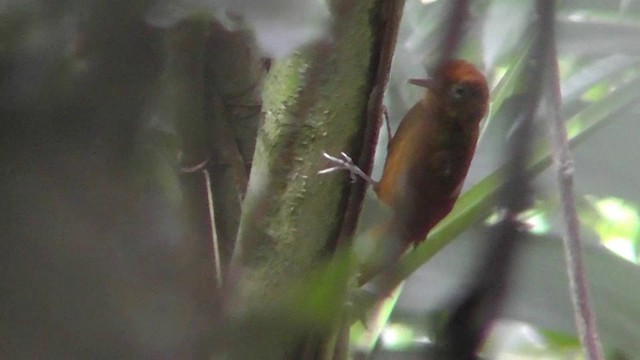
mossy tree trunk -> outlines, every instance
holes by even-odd
[[[327,165],[321,154],[347,152],[366,169],[370,167],[381,111],[381,95],[386,83],[398,23],[402,9],[403,1],[358,1],[336,0],[330,3],[333,21],[329,37],[308,46],[288,58],[275,62],[266,80],[263,96],[264,123],[259,133],[231,271],[234,283],[229,303],[229,316],[238,326],[235,340],[242,336],[253,345],[236,344],[232,347],[238,358],[250,358],[259,352],[263,358],[297,358],[307,356],[330,358],[334,352],[330,334],[338,332],[335,324],[339,324],[349,280],[348,260],[327,265],[338,249],[346,248],[364,192],[362,184],[352,186],[344,175],[322,176],[316,174]],[[309,351],[309,341],[320,342],[313,346],[318,351]]]

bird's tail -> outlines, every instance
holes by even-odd
[[[375,226],[364,233],[357,237],[355,247],[360,271],[358,279],[359,286],[368,282],[378,275],[386,274],[389,275],[395,272],[397,267],[398,261],[413,242],[407,237],[411,235],[394,227],[395,222],[392,218],[390,220],[382,224]]]

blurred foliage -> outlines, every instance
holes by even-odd
[[[254,29],[258,44],[266,56],[278,58],[285,57],[297,49],[313,40],[321,38],[328,29],[330,17],[327,3],[322,0],[284,0],[272,1],[250,0],[156,0],[145,18],[153,25],[162,28],[168,28],[193,17],[200,17],[214,19],[230,29],[239,29],[247,25]]]
[[[600,241],[609,249],[615,253],[628,260],[636,263],[639,261],[638,252],[638,245],[640,238],[640,219],[639,208],[637,204],[630,203],[622,199],[613,197],[601,198],[586,195],[581,218],[583,223],[598,235]]]

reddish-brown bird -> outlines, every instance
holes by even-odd
[[[412,244],[417,244],[425,239],[430,230],[449,213],[458,197],[475,150],[479,132],[479,123],[487,111],[489,92],[485,77],[471,64],[462,60],[451,60],[441,65],[430,79],[410,80],[412,84],[428,88],[423,98],[410,109],[401,121],[396,133],[390,141],[381,180],[376,183],[354,166],[344,154],[346,161],[330,157],[337,166],[326,171],[347,169],[371,182],[378,197],[390,207],[393,213],[392,218],[374,232],[377,236],[396,239],[398,256]]]
[[[382,176],[374,188],[379,198],[393,208],[393,225],[406,242],[416,244],[424,240],[429,231],[443,218],[449,213],[458,197],[476,147],[479,131],[479,123],[486,113],[488,101],[488,88],[485,78],[473,65],[461,60],[454,60],[446,63],[437,71],[432,79],[422,80],[411,80],[410,83],[428,88],[422,99],[409,110],[402,120],[397,131],[390,142]]]

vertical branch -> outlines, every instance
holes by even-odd
[[[552,141],[552,148],[554,163],[556,167],[558,185],[561,198],[562,209],[565,227],[565,234],[563,238],[567,268],[571,291],[572,304],[578,333],[586,359],[590,360],[603,359],[602,350],[597,331],[594,313],[590,304],[585,271],[582,255],[580,228],[575,202],[574,189],[574,163],[570,153],[567,132],[561,114],[561,93],[553,24],[552,22],[550,30],[551,36],[549,41],[553,41],[550,51],[550,87],[552,106],[552,111],[549,117],[549,124]]]
[[[372,90],[369,96],[367,111],[367,121],[365,127],[361,151],[358,161],[359,166],[365,173],[370,174],[371,172],[381,119],[384,109],[383,100],[388,81],[399,28],[405,2],[404,0],[383,1],[378,23],[375,30],[378,41],[375,54],[372,58],[371,63],[374,69],[372,80]],[[331,247],[342,244],[352,237],[356,229],[358,218],[362,208],[366,187],[366,182],[359,181],[353,184],[340,231],[335,244],[327,244]]]
[[[252,32],[246,29],[228,30],[215,21],[206,41],[204,70],[205,116],[212,129],[207,135],[211,156],[207,169],[210,176],[210,187],[213,209],[215,213],[215,230],[218,236],[221,263],[219,266],[224,274],[231,260],[235,245],[243,200],[247,187],[258,127],[262,116],[260,95],[262,90],[262,84],[266,71]]]
[[[203,254],[219,254],[219,247],[216,241],[215,232],[210,220],[210,200],[207,195],[208,187],[207,168],[210,164],[211,150],[207,138],[212,129],[205,116],[204,81],[203,82],[205,40],[209,27],[208,23],[190,20],[179,24],[169,30],[167,34],[167,43],[168,59],[165,66],[164,83],[165,90],[162,106],[173,122],[180,139],[181,147],[180,161],[182,166],[181,186],[183,190],[190,238]],[[220,280],[222,275],[219,270],[220,265],[213,262],[212,272],[206,276]],[[213,239],[211,249],[205,239]]]
[[[456,0],[451,3],[448,18],[446,24],[446,30],[440,44],[441,53],[439,61],[436,63],[436,67],[453,58],[459,47],[467,21],[469,10],[468,11],[470,0]]]
[[[234,281],[228,281],[233,287],[226,305],[226,312],[243,335],[252,335],[256,346],[248,347],[243,343],[232,344],[229,353],[239,358],[254,358],[257,350],[264,357],[300,359],[300,354],[336,354],[331,347],[339,340],[331,333],[341,315],[348,278],[348,262],[336,264],[326,285],[308,281],[309,277],[324,269],[328,258],[345,221],[344,216],[347,207],[356,206],[350,199],[351,190],[343,179],[317,176],[318,170],[324,167],[321,152],[351,151],[362,144],[362,135],[365,131],[374,75],[377,71],[379,13],[386,1],[334,0],[329,2],[332,17],[331,38],[322,40],[301,49],[287,58],[274,61],[265,84],[263,96],[265,118],[258,134],[246,196],[242,204],[242,215],[231,267]],[[321,287],[324,294],[323,308],[332,310],[310,322],[300,317],[304,314],[291,315],[292,309],[307,305],[308,292]],[[305,289],[299,305],[296,296],[298,287]]]
[[[404,8],[405,0],[379,1],[379,10],[374,19],[373,35],[376,40],[370,61],[371,70],[371,84],[365,116],[365,125],[363,131],[362,141],[359,145],[358,165],[368,175],[371,171],[381,122],[384,111],[384,96],[387,86],[401,20]],[[330,241],[327,245],[328,250],[333,252],[338,247],[349,247],[357,226],[359,217],[362,210],[367,183],[363,181],[357,181],[351,187],[344,214],[338,234],[334,241]],[[332,354],[333,359],[347,359],[349,351],[349,333],[351,322],[348,315],[344,315],[336,325],[334,350]]]
[[[511,267],[517,254],[521,233],[517,216],[529,206],[532,190],[527,172],[527,166],[530,155],[534,120],[541,97],[542,83],[550,54],[552,30],[554,19],[554,0],[537,0],[538,27],[535,39],[530,51],[528,67],[522,82],[527,85],[524,96],[526,105],[521,116],[516,119],[515,129],[508,145],[507,181],[499,199],[499,206],[505,211],[505,218],[491,232],[488,239],[489,243],[480,266],[474,273],[476,275],[472,285],[457,305],[443,331],[443,338],[440,350],[444,359],[470,359],[474,358],[490,327],[499,314],[507,294]]]
[[[165,68],[166,96],[161,106],[168,108],[180,138],[182,150],[181,163],[183,167],[182,185],[186,201],[187,212],[195,241],[200,245],[210,244],[208,252],[219,287],[230,260],[239,222],[242,200],[245,193],[261,108],[259,97],[265,70],[252,34],[249,30],[228,30],[216,23],[191,19],[172,27],[168,33],[169,59]]]

